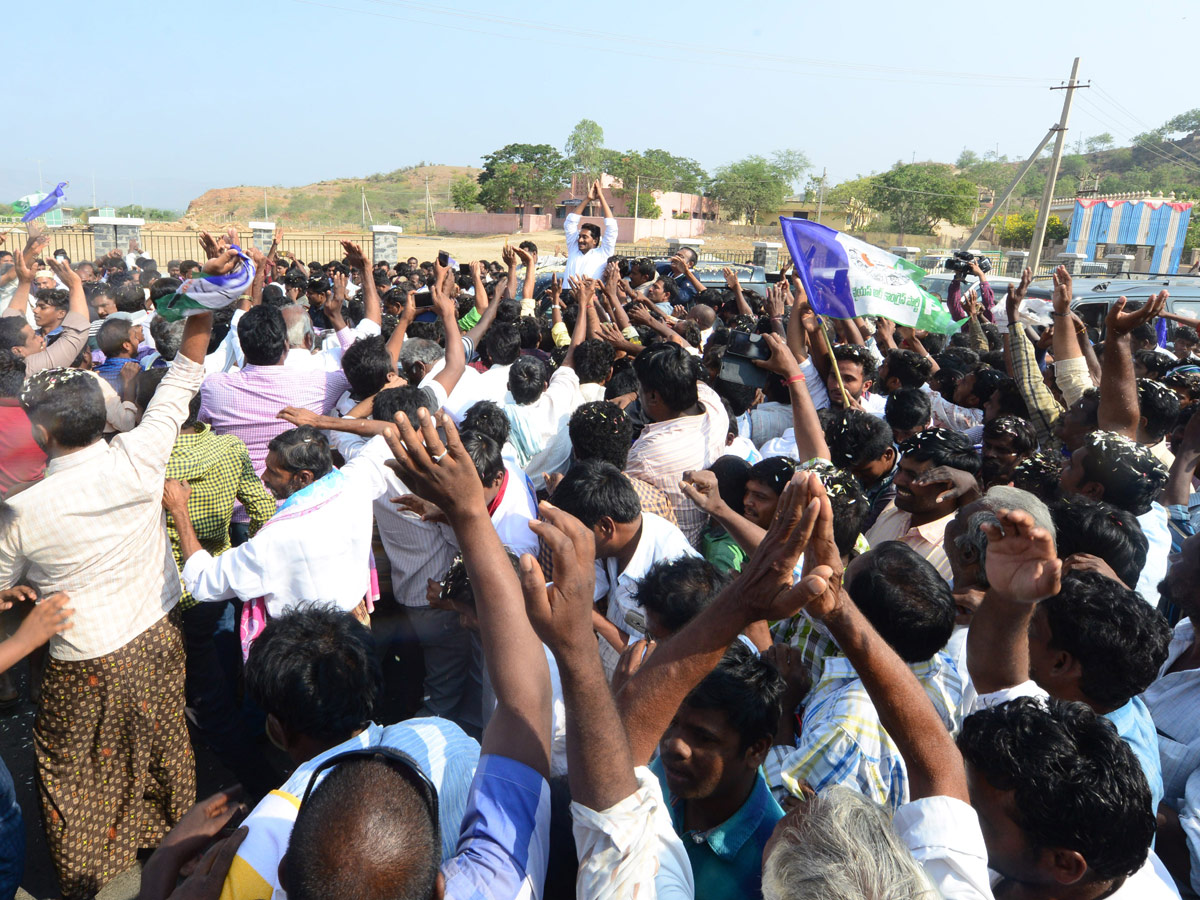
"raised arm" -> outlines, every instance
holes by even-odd
[[[384,435],[396,459],[390,464],[405,485],[421,498],[442,509],[456,535],[476,598],[481,637],[488,673],[498,704],[482,737],[482,753],[508,757],[548,777],[551,735],[551,699],[548,668],[541,642],[530,625],[520,584],[486,509],[482,483],[450,417],[440,411],[434,419],[422,408],[418,433],[402,414],[397,415],[396,427]],[[438,436],[438,427],[444,429],[445,442]]]
[[[47,367],[69,367],[88,343],[89,314],[80,276],[67,265],[52,258],[46,263],[69,291],[69,311],[62,323],[62,332],[59,338],[42,351]]]
[[[596,301],[595,296],[595,282],[591,279],[578,277],[573,280],[573,287],[578,303],[578,313],[567,351],[560,366],[573,369],[575,349],[584,341],[587,331],[593,305]]]
[[[359,269],[363,282],[364,306],[364,317],[378,324],[382,323],[382,306],[371,265],[364,252],[360,246],[349,241],[341,241],[342,245],[346,254],[347,260],[351,267]]]
[[[487,292],[482,277],[482,267],[478,261],[473,261],[468,264],[469,270],[472,276],[475,305],[476,310],[481,315],[485,312],[489,304]]]
[[[739,314],[753,317],[755,314],[745,299],[744,293],[735,271],[730,267],[725,267],[721,270],[729,290],[733,293]]]
[[[1130,333],[1140,325],[1152,321],[1165,305],[1168,294],[1165,290],[1150,297],[1143,307],[1133,312],[1125,312],[1126,298],[1122,296],[1110,308],[1106,318],[1106,330],[1102,361],[1098,423],[1099,427],[1136,440],[1140,417],[1136,380],[1133,367]]]
[[[783,339],[773,334],[768,334],[763,337],[771,352],[770,359],[754,363],[780,376],[788,388],[793,418],[794,433],[798,456],[801,461],[817,458],[829,460],[831,455],[825,440],[818,415],[806,385],[806,379],[793,355],[788,348]]]
[[[834,573],[820,566],[793,588],[793,571],[813,531],[819,506],[811,490],[823,491],[815,474],[799,472],[783,491],[771,528],[740,574],[719,596],[676,634],[660,646],[622,688],[618,700],[635,764],[646,764],[681,703],[692,689],[712,670],[741,631],[756,621],[787,618],[813,597],[823,593]]]
[[[753,553],[762,542],[767,531],[727,506],[721,497],[718,489],[716,476],[708,470],[691,470],[683,472],[683,479],[680,485],[681,490],[697,507],[717,521],[747,553]]]
[[[977,694],[982,695],[1016,686],[1029,680],[1029,627],[1036,603],[1059,592],[1062,563],[1056,556],[1053,538],[1046,530],[1036,526],[1028,513],[1017,510],[1000,510],[995,522],[983,526],[988,542],[985,568],[989,587],[979,608],[973,616],[967,639],[968,669]]]
[[[431,286],[434,308],[443,325],[445,336],[445,366],[434,378],[445,390],[447,395],[451,394],[462,376],[466,366],[466,355],[457,321],[455,305],[444,289],[444,281],[449,272],[435,262],[436,285]]]
[[[4,317],[17,315],[26,317],[30,291],[34,276],[34,261],[40,245],[38,241],[45,242],[45,238],[36,239],[31,237],[27,243],[25,249],[13,255],[14,269],[18,282],[17,287],[11,299],[8,307],[3,312]]]

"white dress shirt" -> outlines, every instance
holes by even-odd
[[[490,516],[503,545],[519,556],[526,553],[536,556],[538,552],[538,538],[529,528],[529,522],[538,518],[536,492],[524,472],[506,465],[507,479],[501,492],[493,502]]]
[[[583,403],[578,377],[573,367],[561,366],[552,374],[545,390],[533,403],[521,405],[510,401],[505,403],[503,408],[511,427],[510,440],[518,451],[518,457],[522,467],[544,449],[555,434],[566,430],[569,418],[576,408]]]
[[[1157,608],[1159,599],[1158,584],[1165,578],[1172,546],[1167,513],[1164,507],[1155,501],[1148,512],[1136,517],[1148,541],[1146,560],[1135,588],[1146,601]]]
[[[0,588],[10,587],[23,577],[44,595],[60,591],[68,592],[74,612],[72,628],[52,637],[49,645],[52,658],[72,661],[94,659],[120,649],[160,620],[181,598],[180,580],[167,534],[161,502],[166,464],[190,404],[204,376],[204,368],[180,354],[163,378],[138,426],[106,443],[102,441],[49,461],[43,479],[7,500],[16,520],[0,533]]]
[[[203,549],[189,557],[183,568],[183,581],[197,601],[215,601],[237,597],[243,600],[264,598],[269,617],[276,617],[300,602],[315,602],[351,612],[363,600],[369,585],[369,557],[372,539],[372,503],[388,491],[383,461],[393,457],[385,442],[367,445],[341,469],[345,482],[336,494],[290,517],[285,507],[245,543],[214,558]]]
[[[647,767],[635,768],[638,789],[619,803],[603,811],[593,810],[576,802],[570,804],[576,848],[579,863],[575,896],[596,900],[625,900],[642,897],[663,900],[693,900],[695,888],[691,865],[681,840],[675,831],[658,779]]]
[[[564,229],[568,252],[568,259],[562,279],[563,286],[569,285],[571,277],[582,276],[594,279],[602,278],[606,266],[616,247],[618,231],[618,224],[615,218],[605,218],[602,236],[597,246],[585,253],[581,252],[578,245],[581,217],[578,213],[571,213],[565,218]]]

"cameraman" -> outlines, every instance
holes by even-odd
[[[979,279],[979,290],[982,308],[982,313],[988,322],[994,323],[993,309],[995,302],[994,292],[988,282],[986,273],[979,266],[977,257],[972,257],[967,261],[966,270],[958,267],[955,271],[954,277],[947,290],[947,304],[952,317],[956,321],[966,318],[968,314],[963,305],[960,298],[963,283],[967,273],[974,275]]]

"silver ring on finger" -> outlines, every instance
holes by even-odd
[[[444,451],[440,454],[432,456],[432,461],[435,463],[439,463],[442,458],[446,456],[448,451]]]

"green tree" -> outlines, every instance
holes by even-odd
[[[1105,132],[1098,135],[1095,135],[1087,139],[1085,143],[1086,151],[1092,153],[1109,150],[1115,146],[1115,141],[1111,133]]]
[[[677,191],[683,193],[702,193],[707,177],[703,169],[694,159],[675,156],[662,149],[652,149],[642,152],[630,150],[625,152],[605,151],[604,171],[621,181],[621,187],[613,187],[613,193],[623,199],[632,210],[636,200],[639,217],[656,217],[645,205],[652,192]]]
[[[955,166],[960,169],[968,169],[976,165],[981,161],[978,155],[970,149],[964,148],[955,163]]]
[[[787,197],[792,185],[808,167],[807,159],[798,151],[786,151],[774,154],[771,160],[757,154],[719,168],[714,174],[710,192],[720,203],[722,211],[728,218],[745,218],[757,225],[760,216],[773,214]]]
[[[871,206],[886,213],[900,235],[914,233],[929,234],[940,219],[956,224],[967,224],[978,201],[978,189],[975,183],[966,177],[952,174],[950,167],[944,164],[932,163],[909,164],[899,163],[889,171],[875,178],[868,201]]]
[[[480,189],[477,201],[489,211],[496,212],[525,204],[548,205],[567,183],[569,163],[553,146],[546,144],[533,145],[513,143],[485,156],[483,170],[477,178]]]
[[[468,177],[464,176],[454,180],[450,186],[450,196],[455,209],[461,211],[468,211],[475,206],[479,193],[479,188],[476,182]]]
[[[600,176],[605,152],[603,146],[605,133],[599,124],[589,119],[583,119],[578,122],[567,139],[564,149],[573,171],[585,175],[589,182]]]
[[[1189,133],[1200,130],[1200,108],[1195,108],[1178,115],[1169,120],[1164,125],[1162,130],[1172,134],[1179,133]]]
[[[138,205],[127,205],[116,210],[116,215],[123,217],[141,218],[154,221],[174,221],[179,218],[179,214],[173,210],[157,208],[148,208]]]

